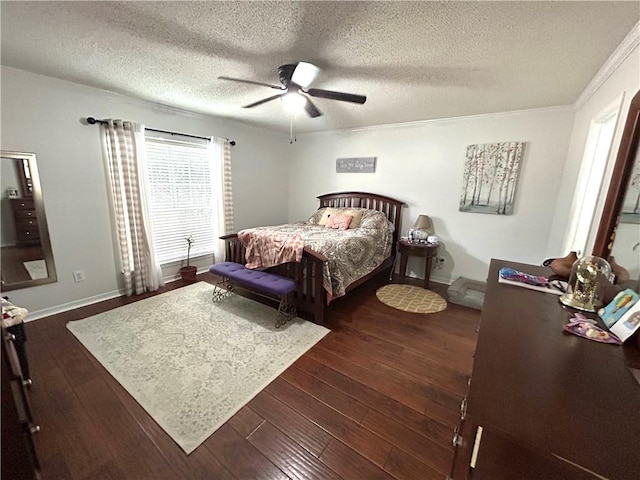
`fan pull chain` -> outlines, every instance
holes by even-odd
[[[294,120],[294,115],[291,115],[290,120],[290,144],[297,142],[297,136],[295,131]]]

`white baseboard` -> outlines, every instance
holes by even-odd
[[[450,279],[431,274],[429,280],[431,282],[432,282],[445,285],[450,285],[454,282]],[[414,280],[421,281],[425,278],[421,277],[420,277],[409,275],[407,273],[406,277]]]
[[[30,312],[25,321],[26,322],[37,320],[46,317],[89,305],[114,298],[124,295],[123,291],[114,291],[106,293],[70,302],[56,306]],[[431,275],[430,281],[446,285],[450,285],[453,281],[436,275]],[[179,273],[164,278],[165,284],[181,279]],[[198,269],[198,274],[204,273],[209,271],[209,267],[202,267]],[[409,277],[413,278],[420,280],[416,277]]]
[[[454,282],[452,280],[444,277],[439,277],[441,276],[431,274],[430,277],[430,282],[433,281],[433,282],[445,285],[450,285]]]
[[[113,291],[111,292],[105,293],[55,306],[35,311],[30,311],[25,320],[25,322],[29,322],[60,313],[82,307],[103,301],[118,297],[123,295],[123,292],[117,291]]]
[[[28,315],[25,319],[25,322],[28,322],[41,319],[53,315],[61,313],[78,308],[94,304],[100,302],[125,295],[124,291],[117,290],[77,300],[63,304],[34,311],[30,311]],[[168,276],[163,279],[165,284],[178,280],[181,278],[179,274]],[[209,271],[208,267],[201,267],[197,273],[204,273]]]

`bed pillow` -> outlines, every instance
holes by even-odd
[[[353,218],[353,216],[349,214],[341,212],[337,212],[328,216],[328,219],[326,223],[326,228],[341,230],[347,230]]]
[[[317,210],[314,213],[307,221],[308,224],[318,225],[321,218],[326,208],[321,208]]]
[[[349,226],[349,229],[354,229],[360,227],[363,215],[366,210],[360,209],[346,209],[342,212],[349,215],[353,217]]]
[[[349,229],[359,228],[362,218],[365,209],[357,209],[344,207],[338,208],[328,207],[324,209],[324,210],[320,218],[316,224],[325,226],[330,216],[339,213],[344,213],[353,216],[352,220],[349,226]]]
[[[329,207],[324,210],[324,211],[320,219],[317,224],[319,225],[326,226],[327,222],[331,215],[332,215],[339,212],[339,210],[335,208],[331,208]]]
[[[389,221],[387,217],[383,212],[372,210],[366,210],[363,215],[361,223],[360,228],[367,229],[374,229],[378,230],[381,229],[390,230],[392,233],[394,230],[394,225]]]

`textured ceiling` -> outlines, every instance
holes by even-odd
[[[1,64],[196,112],[219,116],[284,132],[289,129],[289,117],[279,99],[248,110],[240,107],[276,93],[269,88],[217,80],[222,75],[278,84],[277,66],[302,60],[316,64],[322,70],[312,87],[368,95],[364,106],[322,99],[313,100],[324,116],[313,119],[302,116],[295,123],[299,132],[356,127],[572,104],[640,17],[640,2],[560,2],[98,2],[19,2],[1,3]]]

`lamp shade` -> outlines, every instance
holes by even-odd
[[[416,229],[420,230],[427,231],[432,234],[432,223],[430,217],[426,215],[419,215],[415,223],[413,228]]]

